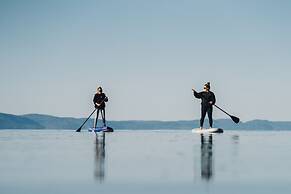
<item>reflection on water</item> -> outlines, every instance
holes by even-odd
[[[233,144],[238,144],[239,142],[239,135],[232,135],[232,140]]]
[[[104,181],[105,175],[105,134],[104,132],[96,133],[95,156],[95,171],[94,173],[95,179],[101,183]]]
[[[213,168],[214,164],[213,159],[213,149],[212,151],[213,145],[213,138],[212,134],[209,134],[208,137],[207,137],[202,134],[201,135],[201,176],[202,180],[210,181],[212,179],[213,175]]]

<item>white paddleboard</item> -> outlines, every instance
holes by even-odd
[[[200,128],[194,128],[196,129],[192,129],[192,133],[197,133],[201,134],[208,133],[223,133],[223,129],[220,128],[216,128],[204,129],[201,130]]]

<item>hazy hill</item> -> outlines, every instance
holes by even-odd
[[[18,116],[10,114],[0,113],[0,129],[42,129],[46,128],[46,127],[40,124],[40,123],[30,119],[22,116]]]
[[[16,115],[0,113],[0,129],[77,129],[83,122],[86,118],[59,117],[52,116],[48,115],[36,114]],[[108,121],[108,125],[116,129],[191,129],[199,126],[199,121],[197,120],[189,121],[184,121]],[[215,121],[215,125],[225,129],[250,130],[291,130],[291,122],[284,122],[261,120],[254,120],[237,124],[228,119],[219,119]],[[84,127],[85,128],[92,127],[93,123],[93,119],[90,119]],[[101,121],[98,122],[101,124]],[[207,121],[204,122],[207,124]]]

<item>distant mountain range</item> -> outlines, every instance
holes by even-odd
[[[14,115],[10,114],[0,113],[0,129],[76,129],[84,122],[86,118],[59,117],[52,116],[48,115],[38,114]],[[167,121],[141,121],[131,120],[129,121],[108,121],[108,125],[116,129],[178,129],[190,129],[195,128],[199,126],[199,120]],[[254,120],[246,122],[242,122],[238,124],[233,123],[231,119],[219,119],[215,121],[215,126],[225,129],[250,130],[291,130],[291,122],[287,121],[286,122],[278,121],[258,120]],[[85,128],[92,127],[93,123],[93,119],[90,119],[84,127]],[[101,120],[99,123],[101,124]]]

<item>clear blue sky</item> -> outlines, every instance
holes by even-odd
[[[291,0],[222,0],[218,1],[174,0],[51,0],[44,1],[33,0],[0,0],[0,111],[14,114],[41,113],[63,116],[86,117],[92,110],[92,98],[97,86],[102,85],[109,98],[107,113],[110,120],[173,120],[196,119],[200,116],[200,105],[198,100],[193,99],[191,88],[201,89],[205,82],[210,81],[217,98],[217,104],[246,121],[252,119],[291,120],[290,107],[291,92],[289,88],[291,67]],[[226,118],[223,114],[216,110],[214,114],[216,118]]]

